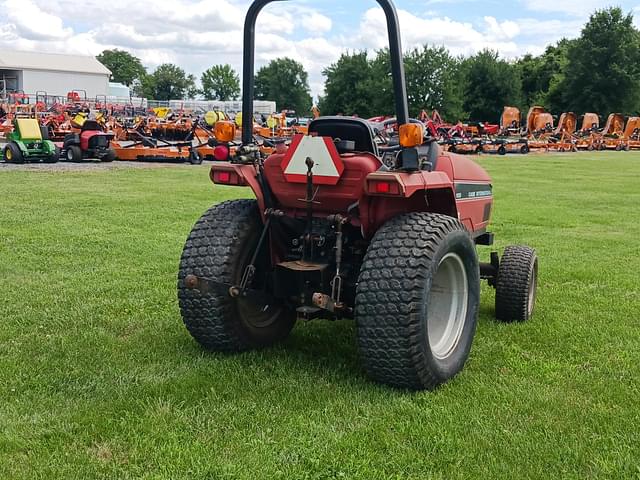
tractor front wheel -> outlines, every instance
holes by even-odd
[[[502,156],[505,155],[506,155],[507,152],[505,147],[506,146],[502,145],[498,148],[497,153]]]
[[[496,282],[496,295],[495,300],[496,318],[504,322],[525,321],[532,316],[535,304],[537,288],[538,264],[536,251],[526,246],[507,246],[500,261]]]
[[[268,300],[268,296],[249,292],[247,297],[231,297],[228,292],[228,286],[239,285],[245,270],[257,246],[263,225],[256,200],[235,200],[221,203],[209,209],[195,224],[186,242],[181,258],[178,277],[178,297],[181,314],[186,327],[195,340],[207,349],[215,351],[240,351],[268,346],[287,337],[295,322],[295,313],[274,301]],[[271,257],[264,243],[257,257],[256,270],[252,283],[247,286],[255,292],[265,290],[268,282],[267,273]],[[211,280],[227,286],[218,292],[204,292],[186,287],[185,278],[190,275]]]
[[[13,142],[10,142],[5,146],[3,154],[4,161],[8,163],[24,163],[24,157],[18,145]]]
[[[65,158],[66,157],[67,162],[80,162],[82,159],[82,151],[80,147],[76,145],[71,145],[67,147]]]
[[[468,357],[475,332],[478,317],[480,286],[479,265],[474,243],[465,227],[456,218],[430,213],[409,213],[390,220],[377,231],[367,251],[358,281],[355,314],[359,350],[365,370],[375,380],[397,387],[415,389],[432,389],[452,378],[462,369]]]

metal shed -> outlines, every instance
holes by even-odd
[[[23,91],[28,94],[34,94],[38,92],[45,92],[50,95],[66,96],[68,92],[75,90],[80,91],[86,91],[87,98],[93,98],[97,95],[107,95],[109,91],[109,80],[111,72],[94,57],[89,56],[4,50],[0,49],[0,91]]]

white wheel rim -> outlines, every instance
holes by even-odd
[[[534,265],[531,275],[529,285],[528,293],[527,314],[529,318],[532,313],[534,308],[536,295],[537,273],[537,269]]]
[[[66,155],[68,160],[73,160],[73,153],[71,149],[68,149],[67,151],[67,155]]]
[[[461,257],[455,253],[449,253],[442,258],[439,264],[435,275],[433,279],[427,307],[428,316],[427,323],[427,335],[432,354],[439,359],[445,359],[455,350],[459,342],[467,316],[469,290],[466,271]]]

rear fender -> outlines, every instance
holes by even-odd
[[[360,211],[362,218],[362,226],[364,238],[370,238],[380,226],[392,218],[403,213],[416,212],[429,212],[438,213],[458,218],[454,189],[454,185],[446,173],[438,171],[430,172],[423,171],[414,173],[394,172],[375,172],[367,176],[365,186],[365,194],[360,204]],[[390,193],[378,193],[376,185],[382,182],[389,182],[392,187]]]
[[[29,153],[24,142],[20,141],[15,141],[14,139],[13,143],[17,145],[20,150],[23,154],[23,155],[28,156],[29,154]]]
[[[264,195],[257,176],[258,173],[254,165],[248,165],[232,164],[229,162],[215,162],[212,166],[209,174],[211,181],[215,184],[221,185],[249,187],[253,190],[257,200],[261,214],[265,211]]]

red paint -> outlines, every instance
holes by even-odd
[[[335,185],[317,184],[314,208],[314,216],[325,219],[328,214],[339,213],[352,216],[352,224],[361,226],[365,238],[370,238],[381,225],[399,214],[416,211],[426,211],[448,215],[459,219],[469,231],[474,232],[483,230],[490,223],[484,219],[486,205],[492,203],[493,196],[466,199],[455,201],[455,182],[490,184],[491,179],[484,169],[465,156],[448,153],[440,151],[436,171],[403,172],[399,171],[380,171],[381,161],[370,153],[345,154],[340,156],[344,167],[341,175]],[[264,161],[264,174],[272,192],[273,199],[277,207],[294,217],[304,217],[305,208],[306,184],[288,181],[284,173],[286,154],[273,154]],[[226,162],[219,162],[212,165],[210,177],[214,183],[224,183],[219,176],[222,172],[233,172],[234,184],[250,186],[256,195],[261,213],[265,210],[264,197],[253,165],[237,165]]]
[[[83,151],[87,151],[89,148],[89,139],[97,135],[104,135],[106,134],[98,130],[85,130],[80,133],[80,147]]]

